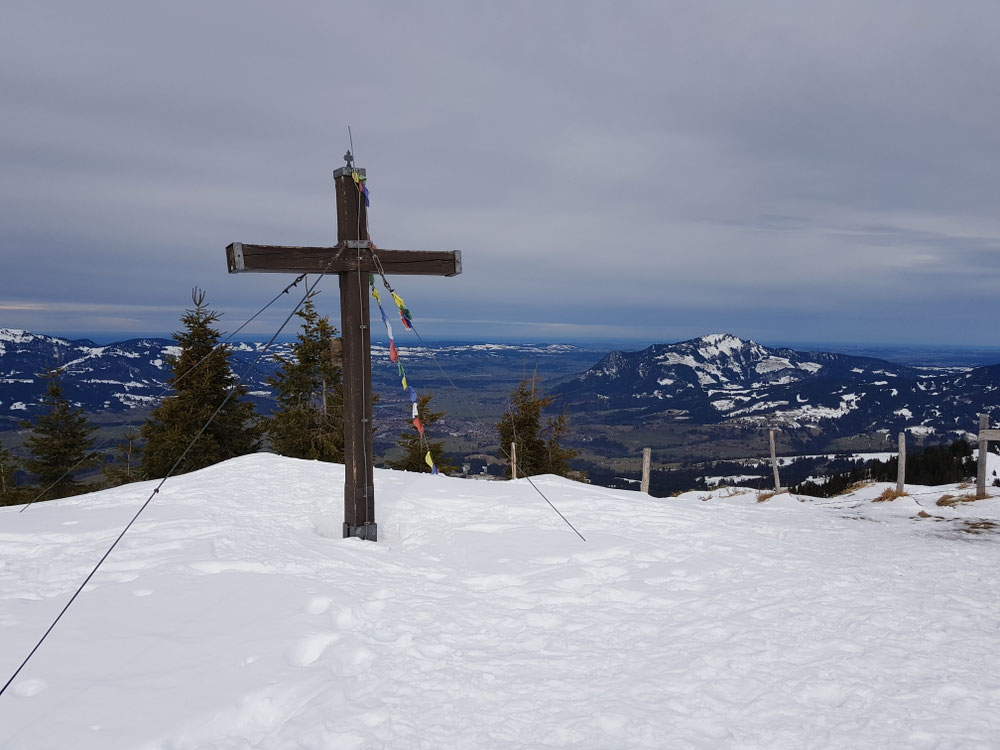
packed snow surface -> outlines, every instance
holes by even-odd
[[[1000,746],[1000,547],[990,520],[1000,518],[1000,499],[938,507],[941,490],[911,488],[914,497],[871,503],[886,485],[871,486],[851,496],[807,503],[786,494],[758,503],[756,494],[719,490],[660,500],[544,476],[533,480],[589,540],[578,539],[524,480],[492,483],[376,470],[379,543],[340,539],[343,467],[258,454],[169,480],[0,701],[0,746],[6,750],[48,748],[144,748],[148,750],[291,748],[990,748]],[[0,669],[5,682],[152,489],[147,483],[29,507],[0,509]]]

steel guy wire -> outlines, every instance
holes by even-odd
[[[168,386],[162,389],[156,400],[161,400],[168,390],[174,389],[181,380],[196,370],[221,347],[227,343],[238,333],[279,299],[306,278],[306,274],[301,274],[282,291],[224,339],[217,344],[196,363]],[[100,454],[107,454],[106,450],[95,450],[87,454],[68,469],[55,481],[39,493],[19,510],[19,513],[31,506],[89,459]]]
[[[455,390],[456,394],[463,400],[473,417],[479,422],[486,422],[478,414],[470,402],[461,396],[461,391],[439,362],[434,351],[427,344],[411,320],[410,327],[423,347],[430,355],[435,364]],[[587,540],[576,528],[555,506],[530,478],[526,476],[525,478],[533,489],[537,492],[581,539],[586,542]],[[373,263],[386,288],[392,295],[394,291],[385,274],[384,269],[377,255],[377,249],[372,245],[372,255]],[[501,444],[500,449],[510,462],[511,457],[506,448]],[[370,240],[370,231],[367,224],[367,212],[366,214],[366,232]]]
[[[526,473],[524,477],[549,505],[562,519],[585,543],[587,540],[581,533],[559,510],[534,484],[529,476]],[[508,396],[507,400],[508,408],[508,413],[511,419],[511,426],[514,437],[515,445],[518,441],[513,406]],[[512,470],[512,480],[516,478],[513,470],[514,466],[512,457],[506,451],[502,445],[501,448],[507,457],[511,462]]]
[[[431,355],[432,360],[452,387],[464,402],[469,411],[478,422],[485,422],[470,403],[461,395],[461,391],[447,372],[439,362],[433,349],[429,347],[411,320],[410,321],[410,328],[416,336],[425,350]],[[529,484],[563,520],[583,541],[588,541],[547,497],[529,476],[524,476]],[[373,260],[385,285],[392,293],[392,289],[382,270],[382,266],[373,250]],[[500,450],[510,462],[511,456],[505,446],[501,445]]]
[[[323,277],[333,262],[332,258],[328,265],[311,286],[307,285],[306,293],[246,370],[232,385],[223,400],[178,458],[166,475],[162,479],[77,589],[30,652],[0,690],[1,697],[35,653],[104,562],[160,490],[164,484],[174,473],[193,446],[236,392],[243,380],[253,369]]]

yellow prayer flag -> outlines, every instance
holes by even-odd
[[[399,295],[392,291],[392,296],[395,302],[400,309],[404,308],[405,306],[403,299]]]
[[[402,386],[404,391],[408,390],[408,384],[405,375],[402,378]]]
[[[432,454],[428,451],[426,454],[425,458],[425,462],[429,467],[433,468],[434,466],[433,461],[431,455]]]
[[[378,290],[373,285],[371,288],[371,293],[374,298],[380,303],[381,301],[380,294]]]

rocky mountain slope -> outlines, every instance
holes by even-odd
[[[802,352],[784,348],[771,348],[727,334],[714,334],[673,344],[654,345],[637,352],[614,351],[584,373],[559,384],[562,395],[578,419],[606,420],[611,413],[617,422],[639,424],[655,419],[694,424],[726,424],[749,427],[776,426],[844,434],[907,430],[916,435],[961,436],[974,429],[979,411],[1000,410],[1000,365],[974,368],[926,368],[906,366],[878,359],[825,352]]]

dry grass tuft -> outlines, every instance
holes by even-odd
[[[936,505],[943,507],[953,507],[961,503],[968,503],[973,502],[977,499],[974,494],[971,494],[956,496],[949,494],[945,494],[936,501]]]
[[[959,526],[959,531],[971,534],[981,534],[995,531],[998,527],[996,522],[990,520],[982,519],[977,521],[969,520],[963,521],[961,526]]]
[[[850,494],[873,484],[873,481],[861,481],[853,484],[849,486],[837,495],[838,497]]]
[[[774,497],[777,493],[773,491],[766,491],[758,494],[757,499],[758,503],[764,502]]]
[[[923,510],[920,510],[917,515],[921,518],[932,518],[931,514],[930,514]]]
[[[725,488],[725,493],[724,497],[728,498],[748,494],[753,490],[741,487],[730,486]]]
[[[908,495],[905,491],[899,491],[894,488],[886,488],[878,497],[874,498],[873,502],[890,502],[900,497]]]

